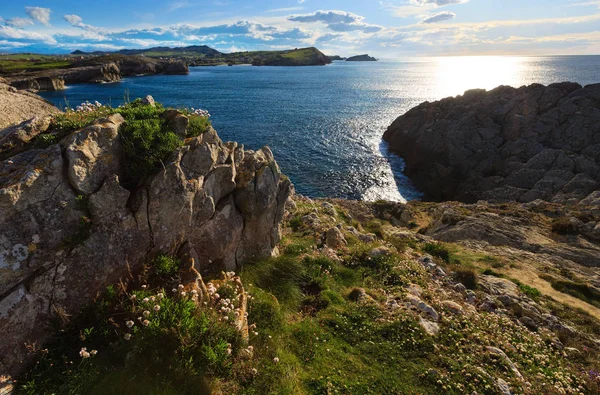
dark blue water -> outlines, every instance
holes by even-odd
[[[75,85],[62,92],[43,93],[44,97],[63,107],[66,99],[72,107],[86,100],[97,101],[115,106],[121,104],[126,90],[132,99],[150,94],[165,106],[208,109],[212,116],[213,125],[223,140],[238,141],[251,150],[267,145],[271,147],[282,169],[293,181],[299,193],[313,197],[339,197],[372,200],[380,199],[401,200],[418,198],[419,194],[402,173],[403,163],[401,159],[387,152],[386,146],[381,143],[381,136],[393,120],[417,104],[459,94],[470,88],[492,88],[502,84],[517,86],[537,82],[546,84],[568,80],[585,84],[600,82],[600,57],[515,58],[511,57],[432,58],[417,61],[364,63],[339,62],[323,67],[253,67],[249,66],[192,68],[188,76],[155,76],[128,78],[119,83],[96,85]]]

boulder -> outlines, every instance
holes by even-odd
[[[38,96],[28,92],[18,91],[5,82],[0,82],[0,139],[3,139],[7,134],[1,130],[11,125],[17,124],[35,117],[42,119],[49,115],[57,114],[61,112],[54,106]]]
[[[339,228],[333,227],[328,230],[325,234],[325,244],[331,248],[335,249],[340,248],[348,244]]]
[[[411,305],[421,312],[427,314],[433,321],[438,321],[439,316],[434,308],[423,301],[419,297],[409,294],[407,298]]]
[[[406,173],[427,198],[438,201],[455,200],[470,203],[480,200],[529,202],[537,199],[570,204],[581,202],[600,188],[600,149],[597,137],[600,127],[600,101],[596,100],[597,85],[580,86],[574,83],[559,83],[546,86],[535,84],[516,89],[502,86],[487,92],[483,90],[467,91],[464,95],[435,102],[426,102],[412,109],[394,121],[382,137],[389,143],[391,150],[403,157],[406,163]]]
[[[432,336],[436,336],[439,332],[440,329],[438,324],[434,322],[424,319],[425,318],[420,318],[419,320],[419,324],[428,335]]]
[[[75,133],[66,140],[65,156],[69,164],[68,173],[69,179],[73,187],[80,193],[85,195],[93,193],[98,190],[106,178],[110,175],[120,173],[121,145],[119,137],[119,128],[125,121],[120,114],[114,114],[80,131]]]
[[[0,161],[0,330],[3,340],[0,344],[1,374],[17,375],[29,356],[25,344],[42,344],[55,332],[51,323],[58,319],[75,315],[109,285],[141,269],[142,265],[160,253],[193,257],[195,270],[211,274],[239,269],[247,260],[266,258],[276,254],[281,233],[280,225],[292,185],[280,171],[270,150],[247,151],[233,143],[224,144],[213,129],[199,137],[186,140],[159,172],[131,191],[121,186],[119,180],[121,171],[119,127],[124,121],[120,115],[112,115],[66,137],[62,142],[43,149],[30,149]]]

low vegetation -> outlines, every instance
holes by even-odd
[[[286,224],[281,256],[247,264],[239,275],[249,294],[248,321],[251,325],[249,344],[245,344],[233,327],[221,318],[210,305],[197,307],[189,296],[183,296],[178,288],[180,263],[168,255],[160,255],[135,279],[116,287],[109,287],[102,298],[67,328],[39,354],[39,363],[19,381],[18,393],[31,394],[72,393],[104,394],[108,393],[199,394],[205,393],[278,394],[382,394],[429,393],[462,394],[469,393],[498,394],[495,377],[503,377],[515,393],[594,393],[599,389],[593,366],[598,362],[597,355],[584,352],[576,361],[565,358],[565,354],[554,345],[552,332],[541,330],[535,334],[506,315],[483,313],[450,314],[437,298],[431,272],[410,255],[417,250],[426,251],[447,268],[455,268],[454,277],[468,288],[478,291],[477,273],[471,262],[493,265],[501,261],[497,258],[471,255],[456,245],[415,242],[405,250],[373,255],[372,251],[380,247],[383,239],[365,242],[348,237],[349,244],[332,254],[313,233],[314,226],[328,226],[331,217],[317,204],[299,201],[296,212]],[[438,336],[426,334],[414,309],[407,307],[404,297],[409,287],[441,313]],[[574,314],[556,302],[546,298],[536,289],[517,282],[523,294],[547,304],[559,317],[570,317]],[[378,229],[386,236],[385,224],[352,220],[361,229]],[[518,369],[523,379],[514,374],[506,359],[487,347],[501,348]],[[235,297],[234,288],[224,285],[217,288],[221,298]],[[304,217],[315,212],[321,224],[308,226]],[[577,323],[592,329],[596,321],[582,321],[583,314],[577,314]],[[469,264],[457,266],[451,259],[458,256]],[[334,214],[338,216],[345,210],[337,208]]]

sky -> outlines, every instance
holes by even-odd
[[[347,56],[366,53],[383,58],[464,55],[551,55],[600,54],[600,0],[341,0],[168,0],[164,1],[152,0],[40,0],[34,1],[0,0],[0,52],[68,53],[77,49],[85,51],[168,46],[207,45],[223,52],[254,50],[273,50],[315,46],[327,54]]]

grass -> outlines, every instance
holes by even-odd
[[[594,306],[600,308],[600,291],[587,284],[581,282],[568,280],[559,279],[553,276],[547,275],[542,275],[541,278],[549,282],[554,289],[560,292],[570,295]]]
[[[542,330],[535,334],[505,315],[483,313],[456,315],[447,313],[437,297],[432,275],[416,260],[400,254],[372,257],[369,252],[382,244],[382,239],[368,244],[358,241],[338,251],[335,257],[320,255],[317,238],[304,224],[285,228],[280,257],[255,261],[245,265],[240,275],[249,296],[248,314],[251,354],[231,326],[220,320],[214,309],[198,306],[170,291],[178,282],[179,262],[168,255],[158,255],[140,275],[140,280],[121,286],[109,287],[102,298],[69,327],[64,329],[40,356],[40,362],[21,379],[18,392],[30,394],[69,393],[107,394],[111,393],[194,394],[213,393],[242,394],[432,394],[496,393],[496,385],[489,377],[503,377],[515,393],[528,393],[524,383],[528,381],[537,393],[566,393],[579,387],[582,393],[597,393],[598,387],[584,370],[597,366],[598,357],[589,352],[576,361],[566,359],[553,345],[554,334]],[[473,253],[453,244],[426,243],[420,247],[449,258],[457,279],[470,288],[476,288],[480,266],[492,266],[502,261],[490,256]],[[423,291],[421,298],[440,312],[439,333],[435,338],[426,334],[419,323],[419,316],[404,305],[409,284],[419,285]],[[587,315],[572,311],[546,297],[541,296],[555,315],[571,320],[598,336],[598,323]],[[501,347],[518,367],[525,380],[515,377],[506,362],[485,350],[487,346]],[[236,289],[229,283],[218,287],[217,292],[223,298],[236,299]],[[80,358],[81,347],[99,351],[93,358]],[[299,212],[311,212],[315,207],[309,203],[298,202]],[[537,289],[518,284],[522,292],[535,298]],[[365,229],[383,228],[385,223],[358,224]],[[148,326],[138,324],[137,317],[143,316],[149,310]],[[567,343],[582,348],[590,345],[577,338]],[[389,307],[389,300],[398,300],[398,308]],[[126,325],[127,319],[136,322],[130,330]],[[465,263],[453,267],[456,258]],[[486,274],[499,275],[488,267]],[[448,292],[438,297],[449,298]]]
[[[448,248],[442,244],[436,243],[427,243],[420,249],[424,252],[441,259],[446,263],[450,263],[450,252]]]

